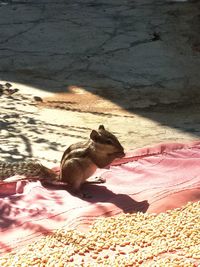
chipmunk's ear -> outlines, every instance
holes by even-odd
[[[97,130],[105,130],[104,125],[99,125],[99,129]]]
[[[97,140],[99,136],[98,132],[96,130],[92,130],[92,133],[91,131],[90,137],[93,141],[97,141]]]

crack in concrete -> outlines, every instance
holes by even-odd
[[[102,54],[107,55],[105,54],[115,53],[123,51],[128,50],[142,44],[145,44],[153,41],[150,39],[142,39],[144,40],[140,40],[133,42],[130,43],[129,46],[125,47],[118,48],[103,52]]]
[[[33,29],[36,25],[35,23],[34,25],[33,25],[25,30],[20,31],[4,40],[0,42],[0,44],[4,44],[17,37],[24,34]]]
[[[0,26],[4,26],[19,25],[31,24],[40,23],[44,23],[42,22],[46,23],[46,20],[44,19],[36,19],[38,20],[26,21],[15,22],[5,23],[0,23]]]
[[[0,51],[10,51],[14,53],[25,54],[23,53],[30,54],[36,56],[42,56],[40,55],[45,56],[67,56],[72,54],[69,52],[61,53],[57,53],[53,52],[55,53],[44,51],[46,50],[42,51],[38,51],[22,50],[17,50],[9,48],[0,48]],[[9,55],[12,56],[14,55]]]

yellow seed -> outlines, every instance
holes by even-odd
[[[104,245],[103,244],[102,249],[108,249],[109,247],[109,245]]]
[[[200,227],[199,214],[200,202],[188,204],[184,207],[156,215],[139,213],[133,214],[122,214],[118,216],[99,220],[97,220],[89,232],[84,234],[74,230],[58,230],[55,233],[27,246],[22,249],[3,256],[0,260],[0,266],[5,267],[22,267],[35,266],[39,267],[52,266],[62,267],[71,266],[82,266],[86,267],[103,266],[140,266],[142,263],[145,266],[164,266],[169,267],[173,266],[188,267],[194,266],[193,260],[198,261],[200,257],[199,253]],[[174,256],[171,259],[166,256],[170,253]],[[166,258],[159,257],[160,254],[164,254]]]
[[[120,249],[119,254],[124,255],[127,253],[125,251],[121,251]]]
[[[83,251],[79,251],[79,253],[78,254],[82,256],[86,255],[85,254]]]

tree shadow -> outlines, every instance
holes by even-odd
[[[8,245],[3,242],[0,242],[0,247],[2,252],[7,252],[5,253],[10,252],[12,251],[12,250],[11,246]],[[1,253],[0,252],[0,254],[1,254]]]
[[[5,231],[2,229],[7,229],[14,226],[18,227],[22,227],[23,229],[27,229],[29,228],[34,230],[34,228],[36,232],[42,232],[49,231],[51,230],[47,227],[43,227],[40,225],[36,222],[41,220],[41,218],[37,216],[42,215],[42,219],[43,218],[47,217],[49,220],[62,221],[62,218],[57,214],[52,213],[48,211],[45,207],[39,209],[37,208],[30,208],[26,207],[22,208],[19,205],[20,201],[23,201],[23,197],[22,195],[18,196],[14,195],[15,196],[8,196],[9,199],[6,203],[2,202],[0,206],[0,225],[1,231]],[[61,205],[63,204],[60,199],[56,194],[51,194],[52,200],[57,204]],[[21,213],[24,213],[22,212],[26,212],[26,217],[29,219],[24,221],[22,220],[21,222]],[[34,203],[30,201],[30,205]],[[38,199],[37,198],[33,201],[37,201]],[[34,218],[36,219],[34,223]]]
[[[45,122],[36,116],[33,116],[33,112],[25,111],[21,110],[17,104],[13,110],[8,105],[8,111],[5,107],[1,112],[0,125],[1,136],[0,143],[0,151],[2,160],[8,162],[29,161],[27,160],[35,159],[33,149],[36,146],[41,147],[45,146],[47,151],[60,152],[60,158],[56,160],[59,162],[63,151],[66,145],[56,141],[63,136],[63,132],[59,129],[63,130],[66,137],[82,140],[88,140],[88,131],[92,130],[86,127],[67,125],[56,124]],[[56,135],[57,139],[55,141],[47,136],[52,134]],[[20,100],[15,101],[20,105]],[[15,99],[11,97],[11,102],[15,100]],[[24,103],[28,107],[30,103]],[[36,160],[41,160],[38,156]]]

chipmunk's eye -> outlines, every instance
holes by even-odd
[[[108,144],[112,144],[113,143],[111,139],[107,139],[106,142]]]

